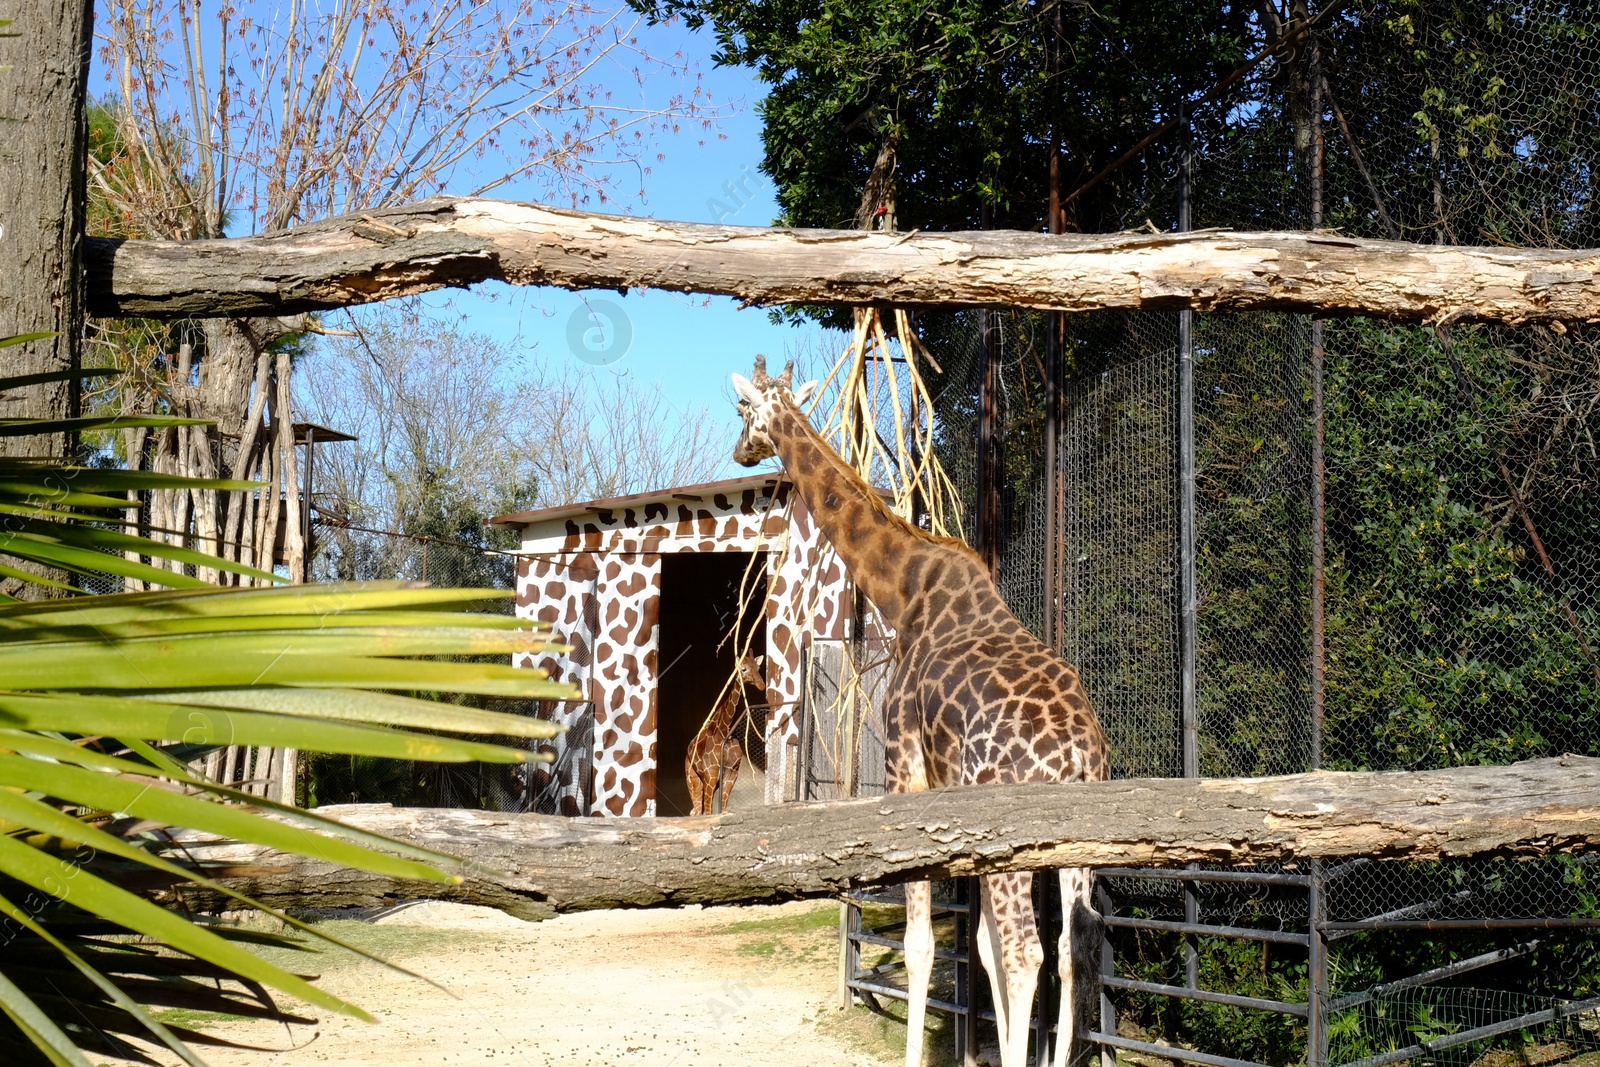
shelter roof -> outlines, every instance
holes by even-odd
[[[778,472],[769,471],[735,478],[667,488],[496,516],[486,521],[492,524],[522,526],[589,513],[641,506],[656,501],[701,499],[718,494],[738,493],[751,488],[774,487],[786,481]]]

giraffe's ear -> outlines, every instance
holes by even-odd
[[[735,389],[740,398],[752,404],[758,404],[762,398],[761,393],[751,382],[740,374],[734,373],[731,377]]]
[[[797,405],[802,405],[809,401],[815,393],[819,384],[815,379],[804,384],[794,391],[794,400]]]

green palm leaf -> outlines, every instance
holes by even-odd
[[[32,888],[27,908],[0,894],[0,911],[15,933],[0,964],[0,1050],[32,1048],[49,1063],[87,1065],[82,1048],[124,1051],[117,1034],[142,1034],[198,1065],[181,1032],[161,1025],[142,1006],[149,1002],[238,1009],[242,996],[217,980],[234,975],[257,993],[254,1015],[286,1017],[264,994],[269,988],[322,1008],[367,1017],[360,1009],[252,953],[250,943],[283,938],[179,915],[149,900],[151,878],[192,881],[239,900],[148,828],[177,827],[400,877],[455,883],[462,878],[459,861],[206,779],[183,761],[224,745],[285,747],[410,760],[512,762],[534,758],[526,751],[450,735],[549,737],[553,724],[420,696],[468,694],[570,701],[580,694],[534,670],[507,667],[507,656],[561,649],[550,633],[520,620],[474,610],[503,591],[431,589],[404,583],[217,589],[137,557],[277,581],[267,573],[123,531],[129,492],[191,487],[245,492],[251,484],[0,458],[0,575],[64,590],[70,583],[37,576],[4,558],[68,572],[140,578],[173,588],[152,592],[0,604],[0,880]],[[192,424],[193,420],[137,415],[69,420],[0,419],[0,436]],[[161,954],[102,939],[113,929],[141,933],[184,955]],[[0,391],[64,376],[0,379]],[[287,916],[277,916],[306,935],[324,935]]]
[[[93,1067],[77,1049],[75,1043],[31,998],[0,972],[0,1007],[16,1027],[52,1064],[76,1067]]]
[[[192,1067],[204,1067],[204,1062],[197,1056],[165,1026],[148,1014],[141,1005],[69,946],[11,901],[0,895],[0,915],[19,925],[55,950],[114,1004],[125,1012]]]

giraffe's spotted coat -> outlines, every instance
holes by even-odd
[[[759,357],[752,379],[734,378],[744,429],[732,455],[746,466],[777,454],[817,524],[847,566],[852,579],[898,636],[899,656],[884,707],[889,790],[910,792],[956,785],[1105,779],[1110,769],[1107,745],[1077,671],[1028,631],[1010,612],[979,556],[957,540],[936,537],[899,518],[821,438],[797,405],[788,370],[774,380]],[[1030,1012],[1043,952],[1034,916],[1031,872],[983,877],[977,944],[994,993],[1004,1067],[1022,1067],[1026,1058]],[[908,1067],[919,1067],[923,1020],[934,953],[928,883],[907,885]],[[1067,916],[1062,935],[1063,1035],[1073,1034],[1074,963],[1070,936],[1079,913],[1088,907],[1088,878],[1076,871],[1060,873]],[[1071,1039],[1059,1041],[1054,1062],[1064,1067]]]

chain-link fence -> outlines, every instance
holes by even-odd
[[[489,545],[475,545],[452,539],[367,528],[346,523],[314,523],[311,549],[313,581],[339,581],[393,579],[427,582],[438,586],[514,590],[516,575],[516,557],[512,552]],[[503,611],[509,615],[511,607],[507,600]]]
[[[1048,315],[968,312],[925,314],[919,325],[945,370],[940,384],[941,452],[970,516],[979,514],[983,447],[995,449],[1000,587],[1020,618],[1078,663],[1109,734],[1117,774],[1269,774],[1310,769],[1415,769],[1600,751],[1600,337],[1583,328],[1426,327],[1355,318],[1323,323],[1276,313],[1175,315],[1094,313],[1061,322],[1059,411],[1048,417]],[[1600,243],[1600,14],[1556,3],[1426,3],[1347,4],[1319,19],[1307,43],[1261,64],[1124,167],[1109,216],[1124,224],[1251,229],[1337,227],[1347,234],[1428,242],[1583,247]],[[1114,998],[1126,1032],[1271,1064],[1309,1058],[1373,1064],[1425,1054],[1467,1062],[1508,1033],[1574,1051],[1593,1047],[1600,962],[1593,939],[1594,875],[1586,859],[1525,863],[1375,864],[1265,871],[1257,884],[1106,878],[1116,915],[1186,928],[1113,927],[1121,978],[1312,1006],[1322,1019],[1119,988]],[[1268,931],[1282,939],[1211,936],[1209,927]],[[1192,647],[1192,706],[1185,706],[1185,643]],[[1183,613],[1185,579],[1196,591],[1192,622]],[[994,434],[975,448],[987,404]],[[1315,924],[1307,894],[1314,878],[1321,901]],[[1056,486],[1045,482],[1053,433]]]

